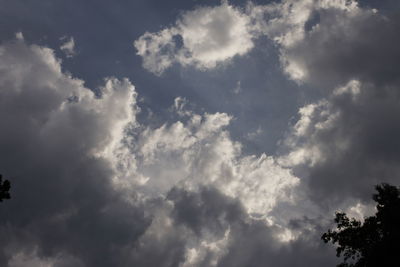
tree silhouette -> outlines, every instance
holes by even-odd
[[[2,176],[0,173],[0,202],[1,202],[5,199],[10,199],[10,195],[9,191],[11,187],[10,182],[7,180],[2,181]]]
[[[340,267],[391,267],[400,266],[400,191],[397,187],[387,184],[382,184],[375,187],[378,193],[373,195],[373,199],[377,202],[377,211],[375,216],[366,217],[363,223],[353,218],[349,219],[345,213],[337,212],[335,220],[337,224],[337,230],[329,230],[321,236],[322,240],[326,243],[331,242],[338,245],[336,249],[337,258],[343,255],[344,259],[343,263],[339,264]]]

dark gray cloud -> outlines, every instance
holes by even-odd
[[[319,20],[314,22],[313,27],[306,31],[304,39],[284,51],[285,59],[292,63],[300,66],[306,73],[305,80],[325,90],[347,82],[352,79],[357,79],[366,82],[373,82],[379,86],[391,83],[399,84],[399,71],[395,67],[400,56],[398,48],[400,40],[396,33],[400,25],[398,15],[383,15],[377,11],[358,9],[351,11],[338,10],[334,8],[316,10],[312,16],[318,15]]]
[[[336,261],[333,255],[329,255],[329,249],[319,241],[319,234],[323,227],[318,226],[321,222],[300,219],[290,222],[290,228],[303,231],[301,237],[294,241],[283,243],[278,241],[277,231],[278,225],[268,225],[262,220],[251,219],[238,201],[222,194],[214,188],[203,188],[198,192],[190,192],[175,188],[169,194],[169,198],[175,203],[172,213],[175,223],[182,224],[187,227],[197,235],[210,235],[214,237],[228,233],[226,238],[225,249],[221,250],[219,255],[214,255],[219,259],[216,266],[309,266],[334,265]],[[205,255],[202,262],[198,262],[195,266],[212,266],[212,255]]]
[[[214,188],[204,188],[197,194],[180,189],[174,188],[168,193],[168,198],[174,202],[174,208],[172,215],[176,223],[181,223],[185,225],[198,235],[200,235],[202,230],[205,228],[212,232],[215,235],[219,235],[223,234],[229,224],[241,220],[245,212],[239,203],[235,200],[227,197],[223,195]]]
[[[82,86],[82,82],[60,72],[59,64],[55,59],[51,50],[42,47],[26,45],[22,39],[1,45],[0,112],[0,123],[2,127],[0,134],[0,170],[12,180],[12,200],[1,208],[1,266],[7,266],[7,261],[11,266],[20,259],[13,258],[17,253],[28,254],[33,251],[39,258],[56,258],[60,254],[71,255],[74,262],[79,261],[86,266],[122,266],[123,248],[134,245],[135,241],[146,229],[151,221],[145,215],[142,207],[135,204],[129,204],[114,190],[110,178],[115,174],[107,158],[93,156],[93,151],[102,150],[108,143],[116,122],[128,116],[124,103],[130,108],[131,103],[128,96],[134,94],[131,85],[114,80],[109,80],[110,91],[103,89],[103,98],[96,98],[90,90]],[[112,104],[119,104],[114,113],[110,110]]]
[[[397,184],[399,180],[399,169],[396,163],[400,157],[398,140],[399,128],[399,94],[397,86],[379,86],[361,83],[357,85],[348,85],[344,88],[358,87],[360,91],[354,95],[350,92],[335,94],[329,98],[327,102],[321,102],[316,105],[312,104],[304,108],[310,112],[304,112],[296,127],[298,130],[300,125],[304,125],[304,132],[295,137],[296,141],[292,145],[291,157],[294,162],[300,151],[307,166],[298,170],[299,174],[304,171],[312,189],[312,195],[320,202],[333,200],[341,201],[348,197],[360,197],[365,200],[370,199],[371,189],[376,183],[385,182]]]
[[[305,75],[298,81],[309,83],[328,91],[328,95],[325,99],[306,106],[300,109],[301,116],[287,142],[292,149],[290,157],[295,166],[302,160],[303,168],[297,168],[297,174],[306,178],[311,189],[311,196],[321,203],[346,201],[350,197],[370,199],[372,185],[382,182],[399,183],[399,169],[396,163],[400,155],[400,149],[397,137],[399,133],[399,92],[400,86],[398,64],[400,39],[395,33],[399,26],[399,18],[392,13],[383,14],[375,10],[359,8],[344,10],[330,7],[317,9],[314,14],[318,14],[319,19],[314,21],[314,26],[290,46],[282,49],[283,57],[288,63],[297,66]]]

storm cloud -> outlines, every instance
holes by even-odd
[[[97,65],[104,53],[95,53],[93,44],[78,35],[79,31],[57,33],[56,44],[46,44],[47,38],[36,39],[17,29],[13,38],[0,36],[0,172],[12,183],[11,198],[0,206],[0,265],[13,267],[28,266],[95,267],[108,266],[334,266],[337,262],[333,248],[321,243],[320,236],[332,223],[333,211],[340,209],[359,219],[374,211],[369,201],[374,185],[383,181],[398,185],[400,148],[400,104],[398,63],[400,39],[397,35],[399,20],[395,13],[352,1],[303,0],[299,1],[285,0],[266,4],[248,3],[241,5],[226,1],[183,8],[174,13],[168,24],[162,23],[124,40],[135,60],[136,74],[122,76],[119,68],[131,73],[121,51],[109,51],[114,58],[109,66]],[[282,131],[274,152],[256,152],[245,145],[273,124],[246,131],[235,130],[239,119],[263,123],[262,117],[284,118],[278,114],[269,113],[248,101],[230,115],[226,108],[234,99],[254,94],[251,99],[262,98],[266,106],[272,105],[273,97],[293,92],[288,98],[295,98],[292,119],[281,123],[288,126]],[[255,80],[252,84],[262,84],[254,90],[232,74],[247,70],[255,56],[258,60],[257,71],[271,80]],[[130,31],[116,30],[123,22],[103,8],[115,32],[124,36]],[[101,68],[109,70],[110,76],[96,76],[98,87],[85,80]],[[213,99],[219,108],[201,107],[203,99]],[[225,94],[205,88],[217,80]],[[205,90],[188,93],[191,83]],[[271,99],[263,99],[261,90],[269,90]],[[276,80],[271,79],[277,73],[282,76]],[[94,52],[97,57],[84,57]],[[281,103],[283,111],[289,104]]]
[[[399,23],[398,16],[381,14],[376,10],[361,8],[355,5],[345,10],[332,7],[314,10],[311,16],[318,14],[318,19],[309,31],[304,33],[304,36],[289,46],[282,45],[282,58],[286,64],[285,69],[291,77],[300,82],[306,82],[328,91],[326,98],[305,106],[299,110],[300,118],[286,141],[291,150],[287,158],[292,166],[306,164],[304,170],[315,195],[319,199],[329,197],[341,199],[352,196],[369,199],[371,186],[380,182],[396,183],[399,174],[396,162],[399,155],[398,137],[399,109],[399,75],[397,65],[399,39],[395,33]],[[305,76],[296,76],[299,70]],[[296,65],[296,71],[290,67]]]

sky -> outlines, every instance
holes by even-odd
[[[375,212],[371,198],[375,185],[384,182],[399,186],[400,134],[400,34],[400,2],[393,0],[296,0],[258,1],[176,0],[172,1],[140,0],[40,0],[0,0],[0,173],[11,182],[11,199],[0,203],[0,266],[17,267],[67,267],[146,266],[287,267],[334,266],[340,262],[335,256],[335,247],[322,243],[321,234],[334,226],[334,211],[344,211],[350,216],[361,220]]]

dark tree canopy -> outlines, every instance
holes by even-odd
[[[341,267],[396,267],[400,266],[400,191],[397,187],[386,184],[376,185],[377,194],[373,194],[373,198],[377,203],[377,211],[375,216],[366,217],[364,222],[357,221],[353,218],[349,219],[345,213],[336,213],[335,221],[337,224],[337,230],[330,230],[322,235],[322,240],[326,243],[331,242],[337,245],[336,253],[338,257],[343,256],[344,262],[338,265]]]
[[[10,199],[10,195],[9,191],[11,187],[10,182],[7,180],[2,181],[2,176],[0,173],[0,202],[1,202],[5,199]]]

